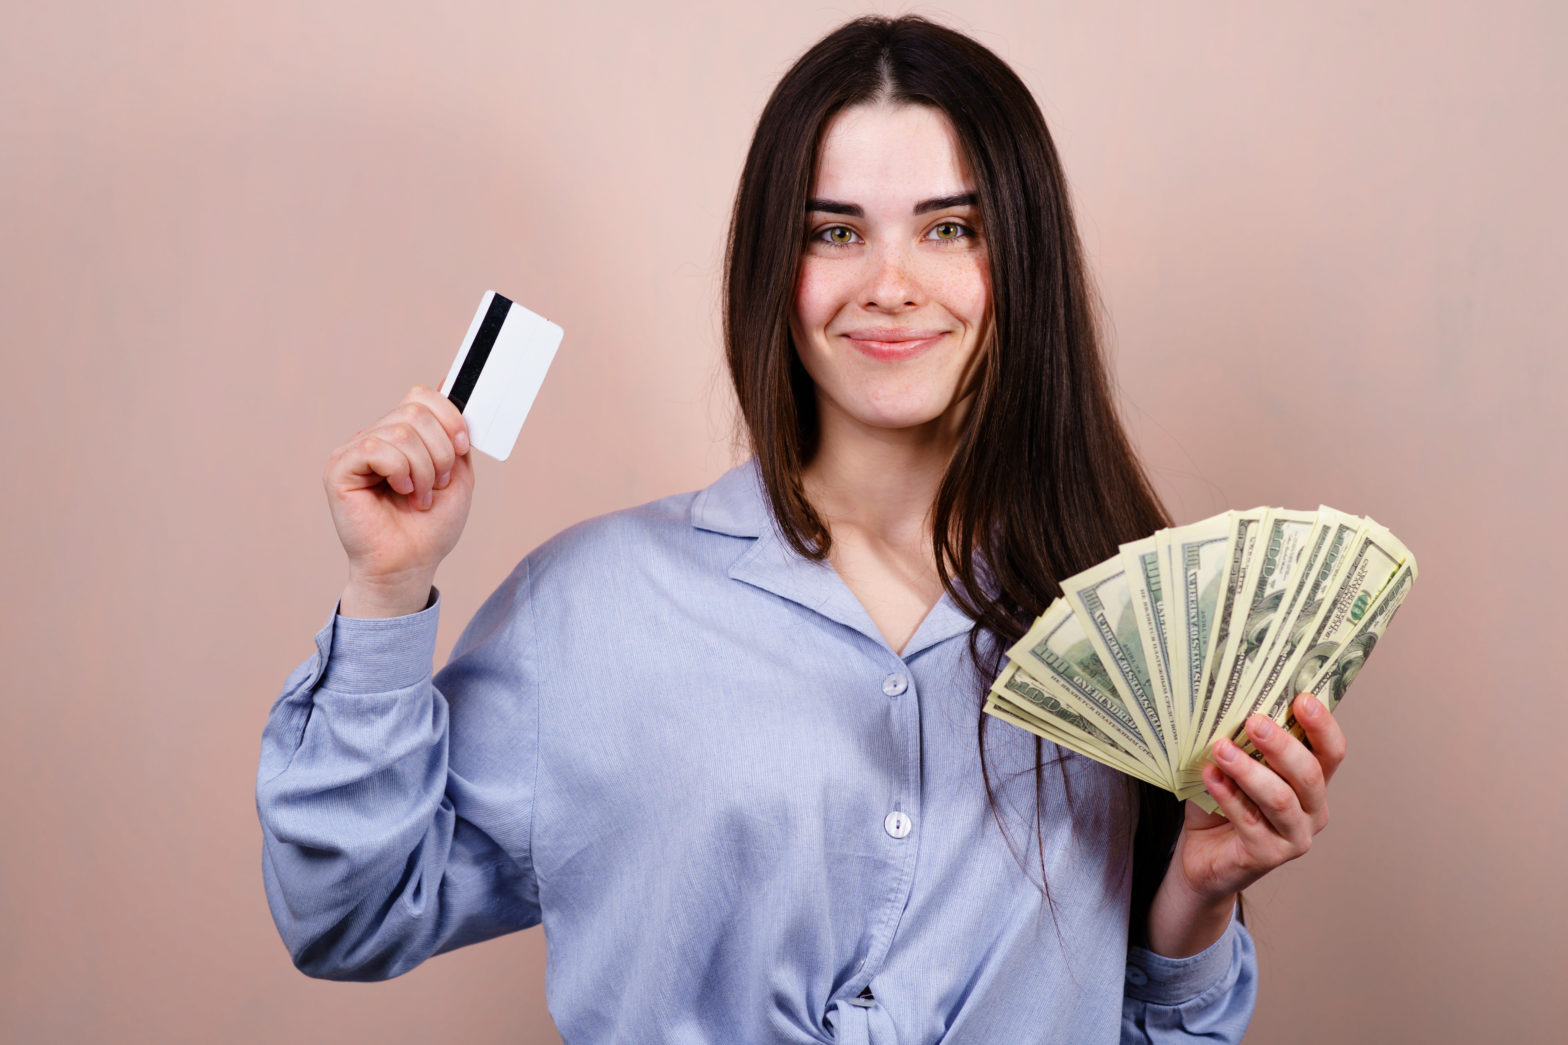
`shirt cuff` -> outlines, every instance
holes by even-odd
[[[1219,939],[1202,951],[1187,957],[1176,959],[1166,957],[1139,946],[1129,947],[1126,975],[1126,996],[1150,1004],[1169,1006],[1180,1005],[1192,1000],[1217,984],[1224,978],[1234,959],[1239,929],[1233,907],[1231,921]]]
[[[433,586],[425,610],[404,616],[373,619],[349,618],[338,615],[336,607],[326,630],[331,631],[317,644],[328,651],[319,686],[339,693],[362,694],[380,693],[410,688],[431,675],[436,644],[440,599],[439,590]]]

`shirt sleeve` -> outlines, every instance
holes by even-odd
[[[1200,953],[1175,960],[1134,945],[1129,948],[1123,1004],[1122,1044],[1145,1043],[1168,1045],[1198,1041],[1241,1043],[1255,1006],[1257,989],[1257,967],[1254,947],[1248,931],[1234,916],[1221,938]]]
[[[461,635],[448,664],[432,677],[440,597],[436,588],[423,612],[371,621],[333,615],[316,637],[317,652],[291,672],[263,730],[255,799],[263,837],[262,866],[266,895],[275,923],[296,967],[316,978],[367,981],[397,977],[432,955],[534,925],[541,920],[530,846],[539,716],[530,681],[532,640],[526,559],[488,599]]]

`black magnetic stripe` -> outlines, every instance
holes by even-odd
[[[501,294],[494,293],[488,309],[460,370],[448,395],[449,399],[460,411],[464,409],[482,371],[501,329],[512,302]]]

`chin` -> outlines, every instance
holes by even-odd
[[[921,402],[887,402],[883,403],[861,403],[846,412],[857,422],[868,427],[892,430],[912,428],[927,425],[938,420],[948,413],[952,404]]]

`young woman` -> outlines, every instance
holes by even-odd
[[[350,573],[338,606],[269,715],[257,779],[268,902],[296,965],[312,976],[363,980],[396,977],[434,954],[543,922],[548,939],[547,999],[567,1042],[1064,1042],[1240,1040],[1256,996],[1254,950],[1236,915],[1238,890],[1305,850],[1326,819],[1325,784],[1344,754],[1338,726],[1306,695],[1294,705],[1313,747],[1256,720],[1248,725],[1267,765],[1219,748],[1204,780],[1227,818],[1212,816],[978,713],[1001,652],[1059,592],[1058,581],[1167,523],[1117,421],[1100,357],[1090,289],[1054,145],[1027,89],[1001,60],[969,38],[922,20],[863,18],[825,37],[786,74],[762,113],[737,194],[726,265],[726,356],[755,456],[707,488],[579,524],[525,557],[465,629],[448,664],[431,678],[439,600],[434,573],[461,533],[475,484],[462,416],[427,387],[333,452],[323,479]]]

